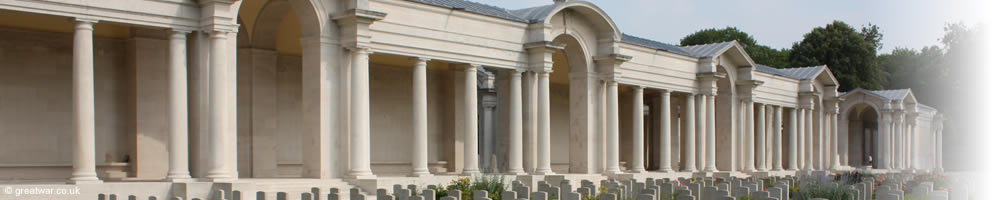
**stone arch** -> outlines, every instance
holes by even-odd
[[[878,148],[878,141],[880,137],[878,137],[880,127],[881,111],[877,103],[870,101],[859,101],[842,108],[847,112],[842,112],[839,122],[839,126],[843,127],[847,135],[847,165],[854,167],[876,166],[879,160],[879,156],[876,152]],[[867,160],[871,155],[871,161]]]
[[[732,150],[736,148],[731,147],[735,142],[736,118],[737,109],[736,102],[738,104],[736,87],[734,78],[737,72],[735,68],[730,68],[723,65],[717,65],[715,71],[722,76],[716,80],[715,85],[717,85],[715,103],[715,147],[715,165],[718,170],[727,171],[733,171],[733,170],[736,152]]]
[[[552,141],[571,141],[562,143],[555,142],[551,145],[568,145],[566,146],[552,146],[552,161],[556,170],[561,170],[562,164],[567,164],[569,173],[586,173],[593,172],[595,167],[587,162],[579,162],[590,160],[587,156],[596,154],[586,152],[594,150],[586,145],[590,134],[596,124],[595,118],[596,114],[591,106],[592,102],[590,98],[593,94],[593,77],[587,76],[593,72],[593,65],[586,44],[579,36],[570,32],[565,34],[561,34],[552,40],[556,43],[565,44],[564,48],[553,53],[553,71],[550,77],[551,115],[552,126],[551,127]],[[563,173],[568,171],[558,172]]]
[[[544,24],[553,24],[552,20],[555,15],[564,11],[565,10],[573,10],[583,14],[592,25],[594,25],[602,32],[607,33],[611,33],[611,35],[605,35],[599,38],[605,38],[612,39],[616,41],[621,40],[622,34],[612,19],[601,9],[592,3],[584,1],[573,1],[565,3],[557,4],[544,18]],[[552,37],[547,39],[551,40],[559,35],[552,35]]]
[[[239,110],[241,124],[239,136],[239,171],[248,173],[240,177],[298,177],[331,178],[339,176],[343,164],[331,162],[344,153],[330,147],[336,140],[329,136],[339,128],[336,124],[326,125],[311,118],[320,111],[306,113],[306,106],[332,101],[328,99],[321,100],[314,94],[321,93],[336,94],[331,90],[317,91],[305,84],[336,84],[319,82],[335,82],[328,77],[336,78],[335,61],[339,59],[341,50],[333,46],[335,27],[328,17],[330,10],[340,7],[342,1],[298,0],[246,0],[237,2],[241,9],[233,14],[240,26],[237,60]],[[290,155],[279,155],[277,142],[281,137],[288,144],[279,147]],[[288,30],[281,28],[290,22],[299,24],[299,29]],[[283,47],[292,47],[293,51],[280,55],[276,52]],[[265,132],[256,129],[271,130],[271,136],[256,137]],[[302,160],[290,163],[279,163],[282,157],[288,160]],[[316,144],[318,139],[324,139],[325,148]],[[278,174],[282,171],[301,171],[301,173]],[[269,137],[271,145],[265,145],[261,141]],[[262,117],[261,123],[254,125],[258,117]],[[313,128],[317,126],[331,126],[326,129]],[[327,78],[318,78],[322,71]],[[289,132],[298,137],[286,137]]]

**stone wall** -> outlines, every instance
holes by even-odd
[[[72,34],[66,33],[39,32],[0,28],[0,94],[0,138],[0,179],[23,178],[67,178],[71,168],[74,135],[72,120]],[[130,77],[126,72],[125,40],[95,37],[94,48],[96,119],[96,160],[99,165],[106,162],[107,154],[114,161],[122,161],[127,151],[129,125],[125,117],[134,110],[128,107],[128,85]]]

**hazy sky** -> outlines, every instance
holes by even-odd
[[[985,6],[980,6],[982,0],[776,0],[589,0],[609,14],[621,30],[625,33],[677,45],[681,38],[698,30],[734,26],[753,36],[759,43],[776,48],[791,48],[793,43],[801,40],[803,35],[816,27],[823,26],[835,20],[841,20],[858,29],[864,24],[871,23],[879,26],[884,36],[882,53],[889,52],[896,47],[920,48],[924,46],[940,44],[938,40],[944,33],[943,27],[947,24],[962,21],[969,25],[982,22]],[[478,2],[510,9],[527,8],[551,3],[551,0],[471,0]]]

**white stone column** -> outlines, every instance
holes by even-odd
[[[211,128],[209,139],[210,143],[209,170],[207,174],[208,179],[215,182],[228,181],[236,178],[236,172],[234,171],[236,163],[229,163],[227,156],[228,152],[235,151],[235,138],[230,138],[235,136],[236,127],[230,125],[235,125],[234,121],[236,117],[236,99],[235,95],[236,87],[235,71],[234,66],[227,65],[228,57],[227,44],[228,32],[216,30],[210,31],[210,39],[210,95],[211,111],[209,125]]]
[[[755,162],[755,138],[754,103],[748,99],[743,101],[744,115],[744,141],[745,143],[744,148],[745,156],[744,158],[745,170],[751,172],[756,171]]]
[[[772,154],[773,152],[772,158],[773,164],[772,170],[777,171],[783,171],[782,160],[782,116],[783,118],[782,108],[779,106],[775,106],[773,110],[773,114],[772,143]]]
[[[477,93],[477,65],[467,64],[461,69],[464,75],[462,106],[463,110],[463,116],[465,124],[461,134],[465,134],[464,141],[464,167],[461,175],[475,175],[480,174],[478,163],[478,126]]]
[[[944,159],[940,158],[945,155],[944,154],[943,148],[944,138],[944,128],[940,127],[939,127],[934,131],[935,139],[935,145],[934,156],[936,160],[934,164],[935,171],[942,172],[944,171]],[[939,121],[938,124],[942,124]]]
[[[877,148],[876,153],[878,154],[878,158],[876,168],[881,169],[889,169],[889,143],[888,141],[890,137],[888,133],[891,133],[891,114],[887,111],[882,113],[881,119],[879,119]]]
[[[813,113],[811,108],[807,108],[802,112],[804,112],[803,119],[805,125],[803,131],[803,135],[805,135],[804,145],[804,149],[805,157],[804,156],[805,167],[802,169],[809,171],[814,170],[813,165],[814,153],[815,149],[813,147],[813,137],[814,131],[812,123],[812,119]]]
[[[826,132],[824,128],[825,122],[825,116],[821,107],[815,109],[812,113],[814,122],[813,126],[814,130],[814,138],[816,143],[813,160],[814,164],[814,169],[821,170],[826,169],[825,162],[826,145],[825,144],[826,140],[825,139]],[[821,106],[822,102],[819,103]]]
[[[830,122],[828,126],[830,127],[831,133],[831,152],[832,156],[831,165],[833,169],[839,168],[841,164],[841,157],[842,157],[840,148],[841,139],[840,134],[838,131],[838,121],[837,117],[838,115],[836,110],[832,110],[829,115]]]
[[[414,68],[413,69],[413,118],[414,128],[412,160],[411,164],[413,168],[411,176],[420,177],[430,176],[428,165],[428,114],[427,105],[428,101],[427,92],[427,63],[430,59],[422,58],[414,58],[413,61]]]
[[[661,99],[659,107],[659,122],[660,126],[659,133],[660,137],[659,144],[660,148],[659,157],[659,172],[672,172],[671,151],[671,120],[670,95],[670,91],[665,90],[661,92]]]
[[[101,182],[96,175],[95,146],[95,118],[94,75],[93,40],[93,26],[98,20],[81,19],[75,19],[73,53],[73,118],[76,135],[72,174],[68,182],[71,183],[97,183]]]
[[[550,71],[542,71],[537,73],[538,75],[538,119],[538,167],[535,172],[536,174],[547,175],[554,174],[551,168],[551,157],[550,110],[550,104],[549,79]]]
[[[755,120],[756,134],[755,145],[756,159],[755,161],[757,169],[762,171],[767,170],[765,166],[766,159],[765,155],[766,125],[766,110],[763,104],[754,105],[757,109],[757,117]]]
[[[619,142],[618,99],[618,86],[616,81],[612,80],[606,80],[607,102],[607,122],[607,142],[606,146],[607,150],[606,171],[607,174],[618,174],[623,173],[619,167]]]
[[[167,179],[171,181],[191,181],[189,170],[188,159],[188,120],[187,87],[187,49],[186,35],[189,31],[174,30],[169,31],[168,58],[168,76],[167,80],[169,85],[167,102],[168,112],[169,154],[169,168]]]
[[[523,152],[522,119],[522,100],[521,83],[523,70],[517,69],[510,71],[510,92],[509,103],[510,107],[509,120],[509,140],[508,165],[508,174],[515,175],[524,175],[526,174],[523,168],[523,161],[522,157]]]
[[[686,103],[684,120],[685,124],[684,153],[684,166],[682,171],[687,172],[692,172],[696,171],[695,154],[695,95],[690,93],[687,97]]]
[[[896,144],[896,165],[895,165],[897,169],[904,169],[905,167],[904,161],[905,157],[903,150],[905,143],[904,144],[905,120],[904,115],[901,110],[897,115],[896,131],[896,137],[894,141]]]
[[[537,105],[538,90],[537,73],[530,71],[526,71],[523,80],[522,100],[523,108],[523,137],[525,137],[524,151],[522,155],[525,163],[525,168],[526,172],[534,172],[537,167],[537,127],[538,123],[537,116],[538,103]]]
[[[764,124],[765,128],[764,135],[764,142],[761,143],[764,144],[763,159],[764,162],[761,171],[768,171],[774,167],[772,167],[773,137],[774,133],[773,132],[774,129],[773,124],[774,121],[773,116],[774,111],[772,105],[764,105],[763,108],[765,119]]]
[[[714,172],[718,171],[716,167],[716,137],[715,102],[715,94],[709,94],[705,95],[706,101],[706,107],[705,114],[706,112],[705,144],[706,154],[704,171],[709,172]]]
[[[644,87],[640,86],[633,86],[633,93],[632,128],[632,150],[631,171],[634,173],[641,173],[645,172],[644,161],[644,122],[644,116],[643,93]]]
[[[917,151],[919,148],[919,131],[918,120],[914,119],[911,123],[910,128],[910,146],[909,150],[910,162],[910,169],[918,169],[918,163],[919,157]]]
[[[788,146],[788,156],[789,162],[788,169],[793,171],[797,171],[799,169],[799,165],[798,152],[800,148],[799,138],[799,131],[798,127],[799,121],[798,108],[791,108],[789,115],[789,128],[788,133],[789,137]]]
[[[365,48],[351,48],[350,98],[351,99],[350,114],[350,158],[350,165],[348,177],[358,179],[368,179],[376,177],[371,171],[370,152],[370,107],[369,84],[369,50]]]
[[[704,165],[705,153],[704,149],[705,145],[705,108],[704,103],[705,99],[703,94],[694,94],[695,105],[694,109],[695,137],[694,151],[695,153],[694,162],[697,170],[704,170]]]

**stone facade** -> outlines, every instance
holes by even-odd
[[[457,0],[318,0],[168,1],[100,0],[96,1],[0,1],[0,132],[6,139],[0,141],[0,180],[41,180],[83,184],[132,180],[159,180],[184,183],[253,183],[264,178],[300,178],[337,186],[336,179],[366,188],[399,182],[444,179],[432,178],[493,172],[520,175],[599,177],[660,177],[788,175],[811,170],[846,170],[874,165],[879,170],[941,170],[941,114],[919,103],[910,92],[868,91],[837,92],[839,83],[826,66],[777,69],[755,64],[736,42],[679,47],[624,34],[601,9],[586,1],[559,1],[539,7],[511,10]]]

